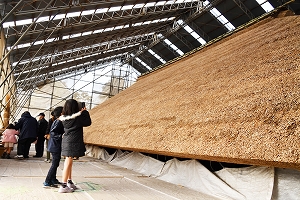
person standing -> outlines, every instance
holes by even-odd
[[[63,134],[62,143],[62,151],[61,155],[65,157],[64,166],[62,176],[62,183],[58,191],[58,192],[63,193],[68,193],[72,192],[77,188],[72,180],[72,170],[73,158],[78,158],[84,156],[86,150],[85,145],[83,139],[83,127],[90,126],[91,124],[91,119],[88,111],[84,108],[79,108],[79,105],[77,101],[73,99],[70,99],[65,102],[63,109],[62,114],[59,118],[62,122],[64,129],[65,133]]]
[[[48,151],[51,153],[52,157],[52,163],[47,175],[44,184],[43,182],[44,187],[52,187],[56,185],[56,184],[60,184],[56,177],[57,171],[61,158],[61,148],[62,136],[64,132],[64,128],[62,122],[58,119],[57,118],[61,115],[63,107],[59,106],[54,109],[53,114],[56,120],[52,123],[49,133],[50,133],[50,136],[48,144]]]
[[[19,133],[19,132],[15,130],[15,126],[13,124],[9,124],[8,126],[3,133],[2,132],[3,138],[2,143],[4,143],[4,147],[5,149],[3,155],[0,157],[3,158],[9,159],[11,158],[10,155],[11,152],[15,143],[17,143],[16,135],[20,134]]]
[[[17,149],[17,155],[15,158],[23,159],[24,158],[29,158],[29,150],[32,142],[33,142],[38,139],[37,138],[38,124],[37,120],[33,117],[31,116],[30,112],[26,111],[23,113],[22,113],[21,117],[15,125],[15,130],[19,130],[19,137]]]
[[[48,150],[48,145],[50,138],[50,130],[52,123],[57,119],[54,116],[53,110],[51,113],[51,118],[49,120],[45,136],[46,142],[46,146],[47,150],[45,162],[49,162],[50,163],[51,161],[50,156],[50,152]]]
[[[35,145],[36,155],[32,156],[39,158],[43,156],[44,149],[45,137],[46,132],[48,124],[47,120],[45,120],[45,114],[43,113],[41,113],[37,116],[39,116],[38,124],[38,128],[37,141]]]

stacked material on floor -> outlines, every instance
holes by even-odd
[[[84,138],[86,143],[104,147],[195,159],[244,164],[300,169],[300,66],[300,16],[287,16],[281,15],[281,17],[272,16],[203,49],[179,61],[140,78],[134,85],[98,106],[90,111],[93,124],[84,130]]]
[[[269,199],[276,200],[299,199],[300,187],[300,172],[297,170],[269,167],[255,166],[240,168],[225,168],[216,172],[211,172],[202,165],[197,160],[190,160],[180,161],[174,158],[166,162],[163,162],[136,152],[123,152],[119,150],[112,154],[109,154],[105,149],[89,145],[87,148],[87,155],[93,157],[100,159],[113,165],[115,165],[135,171],[147,176],[155,177],[161,180],[192,189],[217,199],[224,200],[254,200],[252,199],[261,200]]]

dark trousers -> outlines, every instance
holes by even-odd
[[[26,138],[22,139],[19,139],[18,142],[17,151],[17,155],[23,155],[24,158],[28,158],[29,156],[29,152],[31,144],[31,143],[35,141],[35,138]]]
[[[43,137],[38,137],[37,142],[35,145],[36,155],[38,157],[42,157],[43,155],[44,150],[44,146],[45,138]]]
[[[51,152],[52,158],[52,163],[47,175],[47,178],[46,176],[45,182],[50,183],[55,180],[56,180],[57,169],[59,166],[59,165],[61,158],[61,152]]]
[[[48,145],[49,141],[50,140],[46,139],[46,150],[47,148],[46,160],[50,160],[50,152],[48,150]]]

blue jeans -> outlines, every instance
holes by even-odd
[[[52,163],[47,175],[46,179],[45,180],[46,183],[50,183],[51,185],[52,181],[56,180],[57,169],[59,166],[59,165],[61,158],[61,152],[51,152],[52,156]]]

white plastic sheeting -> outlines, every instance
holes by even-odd
[[[230,187],[235,189],[239,193],[244,195],[245,197],[244,199],[267,200],[271,199],[274,181],[274,168],[263,167],[259,167],[251,166],[253,167],[239,168],[225,168],[214,173],[225,183]]]
[[[272,200],[300,200],[300,172],[295,170],[289,169],[287,169],[275,168],[274,191],[273,189]]]
[[[190,188],[218,199],[227,200],[300,200],[300,172],[296,170],[286,169],[279,169],[271,167],[266,167],[254,166],[242,168],[225,168],[214,173],[211,172],[196,160],[190,160],[180,161],[174,158],[166,162],[163,162],[136,152],[124,152],[117,150],[114,154],[110,155],[103,149],[95,146],[87,146],[87,156],[95,157],[111,164],[129,169],[140,173],[146,176],[152,176],[164,181]]]
[[[159,179],[176,184],[182,185],[203,193],[217,197],[224,200],[229,200],[233,199],[240,200],[238,199],[244,200],[245,198],[243,195],[234,190],[212,173],[200,163],[196,160],[192,160],[180,161],[176,159],[168,160],[161,173],[158,177]]]
[[[161,171],[165,163],[155,159],[136,152],[128,153],[129,152],[125,152],[110,162],[111,164],[127,168],[140,173],[147,176],[157,176]]]

